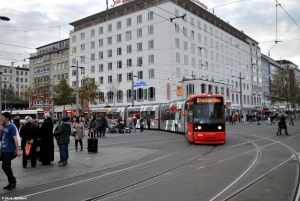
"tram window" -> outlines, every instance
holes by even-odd
[[[169,120],[175,120],[175,115],[176,111],[172,110],[171,112],[170,110],[170,115]]]
[[[193,114],[194,116],[193,109],[193,105],[191,105],[189,106],[188,115],[188,123],[193,123],[193,117],[194,119]]]

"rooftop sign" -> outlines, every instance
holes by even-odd
[[[196,3],[202,7],[206,9],[208,9],[208,7],[203,3],[198,0],[191,0]]]
[[[111,7],[113,7],[121,3],[123,3],[127,1],[130,1],[128,0],[112,0],[114,4],[115,5],[111,5]]]
[[[148,86],[147,85],[144,81],[139,81],[141,82],[136,82],[134,85],[134,87],[144,86]]]

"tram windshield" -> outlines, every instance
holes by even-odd
[[[223,123],[224,121],[224,107],[222,101],[207,101],[207,99],[202,99],[202,101],[196,100],[194,107],[194,123]]]

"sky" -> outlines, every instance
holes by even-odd
[[[31,0],[1,0],[0,9],[0,16],[10,17],[10,21],[6,21],[0,20],[0,65],[10,65],[13,61],[15,66],[29,64],[29,60],[24,58],[29,58],[30,54],[36,52],[35,48],[64,39],[68,38],[70,32],[73,28],[70,23],[102,11],[106,10],[106,0],[86,0],[82,1],[66,0],[53,0],[49,1]],[[258,42],[261,49],[261,53],[268,55],[269,51],[271,59],[278,60],[283,59],[291,61],[300,67],[300,17],[299,12],[300,8],[300,4],[299,0],[291,0],[285,1],[281,0],[277,0],[278,4],[276,11],[276,0],[212,0],[208,1],[204,0],[199,0],[207,6],[209,11],[239,30],[243,30],[245,34],[249,36]],[[113,4],[112,0],[109,0],[109,5]],[[277,24],[276,21],[276,14],[277,12]],[[275,41],[281,41],[276,44]]]

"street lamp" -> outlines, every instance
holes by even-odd
[[[132,102],[132,106],[134,106],[134,95],[133,97],[134,93],[134,82],[133,78],[136,77],[138,77],[133,75],[133,70],[131,74],[132,82],[132,89],[131,94]]]
[[[5,21],[9,21],[10,19],[9,18],[4,16],[0,16],[0,19]]]
[[[243,103],[242,88],[242,79],[245,79],[245,77],[242,77],[242,73],[240,71],[240,74],[238,78],[240,81],[239,85],[240,83],[240,107],[241,105],[240,111],[242,114]]]
[[[84,67],[78,67],[78,62],[77,60],[77,65],[75,66],[70,66],[76,68],[76,116],[79,116],[79,71],[78,73],[79,69],[79,68],[84,69]]]

